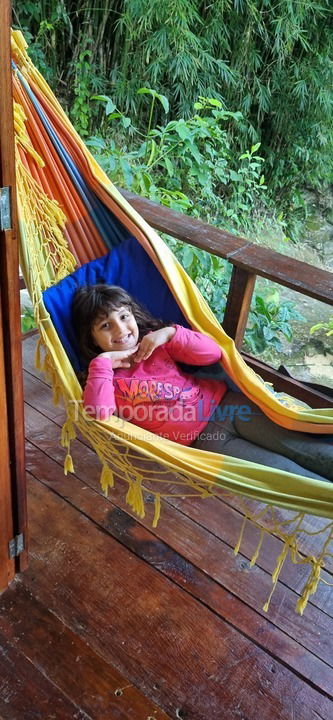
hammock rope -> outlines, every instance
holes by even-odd
[[[52,385],[55,403],[62,399],[67,415],[61,434],[61,443],[65,450],[64,473],[74,472],[70,446],[78,431],[94,449],[101,463],[101,487],[106,496],[118,478],[127,482],[126,502],[140,518],[144,518],[147,499],[154,500],[153,528],[157,525],[161,510],[161,499],[169,497],[207,497],[224,492],[239,495],[245,519],[235,551],[239,552],[246,522],[249,518],[259,530],[259,540],[250,565],[257,561],[265,535],[270,533],[280,538],[283,546],[272,575],[273,592],[286,558],[290,557],[294,564],[309,564],[309,574],[297,604],[297,611],[302,613],[311,594],[316,591],[324,563],[332,557],[330,550],[333,536],[333,485],[313,480],[245,461],[176,444],[113,416],[107,423],[91,419],[82,408],[82,390],[43,300],[43,291],[71,273],[76,267],[106,253],[109,248],[103,229],[113,213],[112,232],[116,242],[120,242],[119,227],[136,237],[166,282],[188,322],[195,329],[213,338],[223,350],[223,365],[230,377],[248,397],[258,404],[270,419],[288,429],[316,433],[333,433],[333,409],[315,409],[301,407],[288,396],[278,395],[254,372],[248,367],[230,338],[225,334],[202,296],[163,241],[124,199],[99,167],[73,128],[50,89],[27,55],[27,46],[21,33],[14,30],[12,37],[14,114],[19,222],[21,243],[20,258],[21,269],[33,304],[40,335],[36,350],[36,366],[45,372]],[[321,549],[315,554],[307,551],[304,538],[312,536],[306,512],[329,519],[317,533],[322,537]],[[273,506],[280,506],[290,511],[290,517],[280,519]],[[252,508],[252,499],[267,504],[264,509]],[[270,597],[263,609],[268,609]]]

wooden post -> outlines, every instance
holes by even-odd
[[[1,311],[1,303],[0,306],[0,441],[1,445],[0,460],[0,565],[0,592],[2,592],[13,578],[15,573],[15,561],[9,557],[8,549],[9,543],[14,536],[13,517],[13,511],[11,485],[10,460],[8,431],[7,422],[7,411],[6,388],[3,379],[5,376],[5,367],[3,347],[3,333]]]
[[[23,393],[22,372],[18,251],[15,170],[13,113],[10,40],[11,12],[11,0],[1,0],[0,9],[0,184],[0,188],[8,188],[9,198],[9,215],[4,224],[4,229],[0,229],[0,299],[2,315],[2,331],[0,337],[0,361],[1,383],[5,389],[4,411],[0,418],[0,441],[6,443],[7,437],[10,465],[3,445],[1,450],[6,458],[2,464],[8,464],[10,488],[1,488],[8,499],[7,513],[12,512],[12,518],[8,519],[7,526],[12,525],[13,538],[23,533],[25,549],[15,560],[16,570],[23,570],[27,564],[27,527],[24,440]],[[8,479],[6,471],[0,480],[0,484],[7,485]],[[1,368],[1,354],[4,363]]]
[[[228,297],[223,320],[223,328],[228,335],[234,339],[237,348],[240,349],[242,344],[246,327],[253,292],[256,278],[256,275],[250,272],[234,266],[233,269],[230,283]]]

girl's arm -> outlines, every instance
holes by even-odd
[[[107,420],[114,412],[116,408],[113,380],[114,376],[111,359],[100,354],[90,362],[87,381],[83,395],[83,404],[85,409],[88,414],[93,416],[99,420]]]
[[[166,344],[166,348],[172,358],[177,361],[189,364],[202,365],[212,364],[221,359],[222,353],[221,349],[214,340],[199,332],[191,330],[179,325],[175,325],[176,331],[171,340]]]
[[[152,331],[146,334],[142,339],[139,345],[139,348],[135,354],[133,359],[135,363],[139,363],[144,360],[148,359],[154,350],[162,345],[166,344],[172,339],[176,332],[176,328],[173,326],[166,326],[155,331]]]
[[[134,354],[137,350],[138,346],[126,350],[105,352],[99,355],[90,362],[87,381],[83,395],[83,404],[87,413],[100,420],[107,420],[115,411],[116,407],[113,380],[114,374],[113,370],[121,367],[130,368],[130,356]]]

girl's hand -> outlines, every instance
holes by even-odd
[[[99,355],[111,359],[112,369],[121,368],[127,368],[131,367],[130,357],[137,351],[139,346],[137,344],[135,347],[127,350],[119,351],[113,351],[103,352]]]
[[[137,363],[142,361],[148,359],[156,348],[168,342],[172,339],[176,332],[176,327],[168,326],[155,331],[149,333],[143,337],[139,345],[139,349],[133,359]]]

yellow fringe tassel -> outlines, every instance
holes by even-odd
[[[74,470],[73,461],[71,456],[68,452],[67,454],[64,462],[64,473],[67,477],[68,472],[74,473],[75,472]]]
[[[250,562],[250,567],[253,567],[256,563],[262,544],[264,538],[266,533],[264,529],[262,529],[261,532],[260,539],[257,546],[256,550],[253,555]]]
[[[281,571],[286,558],[288,553],[289,545],[289,541],[286,541],[280,554],[278,557],[276,567],[272,575],[273,586],[268,599],[266,603],[264,604],[263,609],[266,613],[268,611],[271,599],[276,587],[279,577]]]
[[[160,493],[156,493],[155,498],[155,512],[153,522],[151,527],[156,528],[160,517],[161,503],[161,498]]]
[[[109,487],[112,488],[114,487],[114,475],[112,471],[109,466],[105,463],[104,462],[101,474],[100,481],[103,492],[106,498],[108,495],[108,491]]]
[[[321,563],[312,558],[313,562],[313,566],[307,582],[304,588],[301,596],[296,605],[296,609],[299,614],[302,615],[307,604],[309,597],[316,592],[319,580],[320,580],[321,567]]]
[[[54,384],[53,385],[52,389],[53,393],[53,403],[56,407],[58,405],[60,400],[61,394],[61,390],[58,385]]]
[[[145,516],[144,502],[141,484],[141,480],[137,479],[134,481],[130,481],[129,487],[126,498],[126,502],[141,519]]]
[[[76,434],[74,425],[72,421],[68,420],[63,424],[61,434],[61,445],[64,447],[69,447],[70,441],[76,438]]]
[[[241,529],[239,537],[236,545],[234,549],[234,554],[237,555],[239,551],[241,543],[242,543],[243,535],[247,519],[247,518],[245,515],[244,518]]]

